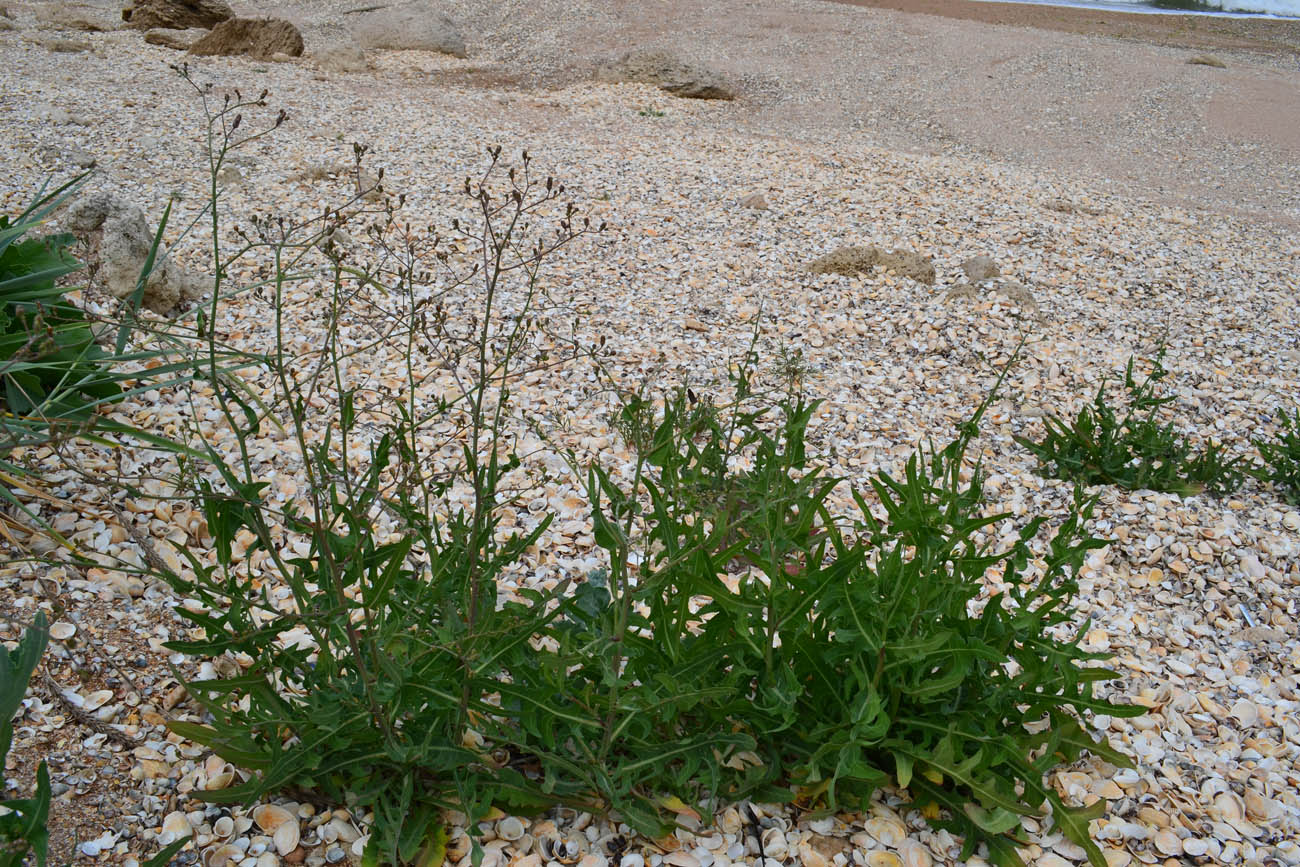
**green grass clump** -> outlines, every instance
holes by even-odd
[[[1135,378],[1133,357],[1127,363],[1123,384],[1128,399],[1128,410],[1121,418],[1106,397],[1107,382],[1103,382],[1092,402],[1084,407],[1072,422],[1052,414],[1043,419],[1047,434],[1039,443],[1021,435],[1014,439],[1033,453],[1045,471],[1054,476],[1087,485],[1110,484],[1129,490],[1145,489],[1191,495],[1207,492],[1219,496],[1239,488],[1248,472],[1244,457],[1228,458],[1222,445],[1211,441],[1198,453],[1171,423],[1163,424],[1156,419],[1160,409],[1175,399],[1171,396],[1158,396],[1158,386],[1167,374],[1162,346],[1152,363],[1152,372],[1140,382]]]
[[[1285,501],[1292,505],[1300,505],[1300,407],[1296,407],[1289,416],[1285,409],[1280,408],[1277,414],[1283,428],[1273,440],[1255,440],[1254,444],[1262,457],[1264,465],[1255,470],[1254,475],[1262,481],[1271,482]]]
[[[97,344],[85,314],[67,300],[57,281],[82,267],[68,252],[76,238],[67,234],[30,237],[51,210],[66,200],[67,187],[41,196],[17,218],[0,215],[0,412],[4,413],[0,433],[0,457],[17,446],[44,440],[53,426],[85,423],[99,404],[119,397],[121,389],[104,361],[108,355]]]
[[[51,797],[50,779],[46,764],[42,760],[36,772],[36,792],[29,798],[3,800],[0,805],[5,810],[0,816],[0,867],[21,867],[28,855],[33,854],[39,867],[45,867],[48,846],[48,834],[46,826]],[[9,783],[4,778],[5,760],[11,747],[13,731],[12,721],[20,709],[30,679],[46,647],[48,636],[44,615],[38,613],[32,627],[26,630],[14,649],[0,651],[0,792],[8,791]]]
[[[367,473],[346,484],[322,447],[312,459],[326,483],[313,518],[287,516],[287,532],[310,539],[310,549],[286,561],[266,547],[297,606],[275,605],[230,547],[242,529],[272,539],[260,485],[227,475],[228,494],[207,490],[204,509],[217,542],[217,565],[189,558],[196,580],[170,579],[206,609],[178,608],[200,634],[168,646],[200,658],[233,653],[249,663],[237,677],[188,684],[207,712],[205,723],[171,723],[170,728],[256,773],[241,787],[195,795],[213,801],[246,801],[292,786],[375,810],[371,858],[382,863],[419,863],[446,843],[440,810],[454,807],[476,822],[494,805],[524,813],[558,805],[615,813],[640,833],[658,837],[685,813],[709,819],[719,806],[747,798],[832,810],[864,807],[882,785],[905,787],[938,824],[966,836],[966,858],[983,842],[997,864],[1018,865],[1020,817],[1046,814],[1101,867],[1105,862],[1086,829],[1103,807],[1071,808],[1044,781],[1044,774],[1089,750],[1123,766],[1127,760],[1087,730],[1085,711],[1132,717],[1145,711],[1096,697],[1094,684],[1116,676],[1059,630],[1077,627],[1071,603],[1085,556],[1105,543],[1084,531],[1093,503],[1080,497],[1052,533],[1044,516],[1025,523],[1005,550],[991,546],[1009,515],[985,513],[980,467],[965,460],[974,421],[948,446],[916,453],[898,479],[882,473],[856,499],[860,514],[853,519],[832,513],[829,494],[839,483],[810,462],[804,436],[817,405],[793,396],[774,405],[757,400],[720,411],[683,388],[658,411],[641,399],[626,404],[619,424],[639,458],[631,480],[622,483],[598,465],[589,474],[594,537],[607,554],[610,568],[496,605],[482,591],[528,560],[550,518],[508,538],[499,534],[499,511],[462,510],[436,521],[408,491],[383,496],[385,468],[412,470],[401,429],[383,436],[371,450]],[[507,464],[469,466],[492,503]],[[400,516],[402,530],[379,543],[367,517],[380,512]],[[983,598],[993,576],[1004,591]],[[345,407],[342,434],[353,435]]]

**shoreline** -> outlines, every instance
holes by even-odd
[[[987,0],[827,0],[835,3],[990,24],[1048,30],[1084,35],[1104,36],[1169,47],[1209,50],[1248,51],[1272,56],[1292,54],[1300,58],[1300,19],[1291,19],[1170,13],[1152,14],[1122,10],[1110,10],[1031,3],[991,2]]]

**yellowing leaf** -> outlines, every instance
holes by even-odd
[[[700,815],[697,811],[675,796],[670,795],[659,798],[657,802],[659,806],[670,811],[680,815],[690,816],[697,821],[701,819]]]

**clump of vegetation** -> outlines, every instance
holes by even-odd
[[[1300,407],[1296,407],[1290,416],[1284,408],[1279,408],[1278,415],[1282,428],[1273,440],[1257,440],[1253,443],[1259,451],[1264,464],[1252,473],[1262,481],[1271,482],[1285,501],[1293,505],[1300,505]]]
[[[1127,395],[1128,409],[1122,418],[1107,400],[1107,382],[1103,382],[1092,402],[1083,408],[1072,422],[1052,414],[1045,417],[1046,436],[1039,442],[1018,435],[1016,441],[1030,450],[1049,474],[1086,485],[1113,484],[1128,490],[1146,489],[1188,495],[1206,492],[1219,496],[1240,488],[1249,468],[1244,457],[1228,458],[1222,445],[1211,441],[1197,452],[1172,423],[1161,423],[1156,416],[1175,397],[1159,395],[1158,389],[1168,370],[1162,364],[1165,352],[1162,346],[1152,362],[1152,372],[1138,383],[1134,370],[1134,359],[1130,356],[1122,384]]]
[[[83,425],[103,402],[117,399],[121,392],[117,378],[104,362],[107,355],[97,342],[85,314],[66,299],[57,281],[82,267],[68,252],[76,238],[67,234],[30,237],[52,211],[65,201],[75,182],[48,193],[39,193],[32,205],[14,219],[0,215],[0,414],[0,458],[19,446],[42,441],[53,434],[52,428]]]
[[[965,835],[965,858],[985,844],[992,861],[1017,865],[1021,817],[1046,815],[1100,867],[1106,863],[1087,830],[1101,808],[1071,808],[1043,778],[1088,750],[1121,765],[1128,761],[1088,729],[1087,711],[1133,717],[1145,708],[1112,704],[1093,690],[1115,674],[1078,646],[1073,598],[1085,556],[1105,543],[1086,532],[1094,502],[1079,495],[1054,528],[1043,516],[1005,533],[1010,515],[988,513],[981,466],[967,457],[990,396],[947,446],[917,450],[898,478],[882,473],[844,500],[806,445],[817,404],[802,395],[803,361],[787,354],[777,367],[784,389],[758,389],[752,345],[719,396],[682,388],[624,396],[614,424],[634,455],[630,469],[568,459],[585,476],[595,543],[605,552],[607,568],[503,595],[503,579],[530,569],[552,516],[519,508],[529,471],[511,395],[520,382],[559,363],[602,363],[603,345],[579,340],[543,290],[543,265],[559,249],[600,228],[581,219],[561,184],[492,147],[483,172],[463,185],[467,215],[444,234],[416,231],[400,219],[401,199],[330,210],[303,224],[257,216],[239,236],[274,264],[255,296],[268,305],[275,341],[259,362],[274,387],[253,401],[233,370],[217,368],[217,340],[200,325],[190,364],[214,386],[192,400],[217,411],[232,451],[218,451],[219,435],[188,445],[207,459],[176,480],[182,493],[199,501],[214,541],[212,561],[177,543],[181,568],[137,537],[144,563],[188,600],[176,610],[192,627],[168,647],[197,659],[221,658],[224,677],[185,684],[205,714],[169,727],[252,773],[240,786],[190,793],[211,802],[246,802],[291,788],[374,812],[365,863],[438,863],[447,844],[444,810],[461,812],[473,830],[496,806],[526,813],[556,805],[616,814],[639,833],[658,837],[683,818],[709,820],[720,805],[749,798],[819,810],[864,806],[886,784],[906,789],[935,824]],[[305,483],[297,500],[274,498],[252,455],[263,425],[278,426],[295,445]],[[212,101],[204,89],[213,176],[230,150],[265,133],[249,130],[264,99]],[[286,330],[290,285],[315,281],[314,342]],[[401,387],[360,385],[348,373],[396,349],[406,358]],[[216,275],[232,273],[219,244],[216,183],[210,192]],[[344,240],[361,223],[372,261]],[[217,291],[203,318],[219,321]]]
[[[30,853],[34,854],[39,867],[45,867],[48,847],[48,834],[46,828],[51,796],[50,778],[46,764],[42,760],[35,775],[36,791],[30,798],[3,800],[0,804],[4,809],[0,816],[0,867],[21,867]],[[8,791],[9,783],[4,778],[5,761],[12,743],[13,729],[12,722],[19,710],[31,677],[46,647],[48,636],[44,615],[38,613],[32,627],[26,629],[16,647],[0,654],[0,792]]]

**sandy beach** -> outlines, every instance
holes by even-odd
[[[1265,54],[1295,55],[1300,48],[1300,29],[1294,20],[1158,13],[1147,14],[1038,4],[983,2],[972,0],[834,0],[852,5],[1016,27],[1044,29],[1081,35],[1114,37],[1163,46],[1209,50],[1239,50]]]
[[[761,352],[802,351],[812,395],[823,399],[809,442],[832,474],[856,480],[899,465],[921,440],[944,437],[979,401],[1022,338],[1030,338],[979,443],[995,502],[1018,517],[1061,513],[1072,486],[1043,476],[1012,436],[1039,433],[1044,412],[1074,412],[1134,354],[1146,357],[1165,341],[1177,422],[1194,442],[1218,441],[1240,456],[1277,429],[1274,410],[1295,403],[1300,357],[1300,22],[1148,16],[945,0],[450,0],[438,5],[465,33],[466,58],[425,51],[367,51],[365,70],[341,73],[321,63],[322,47],[347,38],[349,1],[234,3],[237,13],[284,16],[302,30],[303,58],[196,57],[144,42],[139,31],[70,29],[50,23],[51,3],[6,2],[14,26],[0,31],[0,135],[9,147],[0,208],[16,214],[46,177],[68,178],[93,160],[92,187],[127,197],[156,221],[170,198],[175,261],[208,275],[205,228],[178,237],[205,204],[200,107],[169,65],[185,61],[197,80],[271,94],[263,123],[285,107],[289,121],[238,159],[222,180],[228,221],[259,214],[309,215],[353,192],[352,142],[365,142],[416,225],[443,225],[461,214],[452,195],[489,143],[528,149],[610,231],[572,247],[544,275],[575,320],[576,339],[610,342],[612,369],[626,381],[717,387],[761,316]],[[1097,529],[1113,542],[1087,561],[1080,610],[1093,620],[1084,646],[1113,653],[1123,677],[1108,687],[1113,698],[1147,704],[1152,716],[1102,721],[1113,745],[1137,761],[1131,772],[1090,757],[1052,775],[1051,784],[1077,801],[1106,803],[1094,826],[1110,864],[1300,865],[1300,513],[1254,481],[1227,499],[1098,488]],[[17,723],[12,777],[25,787],[44,756],[57,791],[51,818],[54,862],[131,864],[158,851],[165,822],[196,834],[185,865],[218,844],[213,824],[246,809],[206,806],[190,797],[212,757],[164,727],[202,714],[178,684],[164,642],[183,633],[173,590],[106,567],[88,572],[25,563],[12,545],[0,565],[0,606],[5,640],[39,608],[74,626],[77,639],[50,647],[48,670],[73,701],[39,680]],[[816,819],[774,809],[766,821],[789,835],[787,864],[859,865],[956,864],[961,845],[928,825],[902,794],[889,789],[869,809]],[[566,420],[554,435],[585,459],[626,460],[609,427],[609,396],[589,392],[587,371],[560,367],[528,382],[516,398],[529,413]],[[502,593],[600,565],[581,485],[569,478],[535,494],[567,510],[538,543],[549,556]],[[107,557],[140,558],[115,509],[67,473],[37,507],[79,544]],[[663,50],[729,84],[735,100],[685,99],[647,83],[611,81],[600,70],[631,48]],[[332,817],[365,828],[360,810],[295,800],[306,843],[283,861],[245,826],[240,867],[360,862],[355,852],[315,833]],[[721,830],[680,831],[671,847],[633,840],[643,866],[761,864],[729,813]],[[913,251],[934,261],[933,285],[885,271],[855,276],[808,273],[811,260],[837,247],[868,244]],[[121,499],[135,531],[212,555],[193,508],[159,509],[146,492]],[[158,431],[194,427],[228,446],[218,419],[189,420],[186,396],[166,390],[132,397],[115,412]],[[270,310],[250,294],[223,307],[221,338],[256,352],[268,346]],[[625,828],[569,813],[536,819],[585,843],[583,867],[619,864],[603,846]],[[272,436],[257,435],[253,459],[283,501],[301,481],[301,461]],[[1083,852],[1047,826],[1032,827],[1024,859],[1034,867],[1072,867]],[[311,279],[290,293],[289,330],[306,346],[320,339]],[[403,385],[397,358],[358,358],[355,374],[369,387]],[[991,256],[1002,277],[974,289],[959,266],[972,256]],[[497,867],[543,864],[488,829]],[[88,445],[72,449],[87,470],[112,472],[115,459]],[[265,274],[266,261],[246,261],[230,275],[239,284]],[[67,709],[98,694],[93,723]],[[906,845],[872,832],[884,823],[906,835]],[[118,10],[104,4],[80,7],[110,21]],[[272,389],[252,371],[251,389]]]

